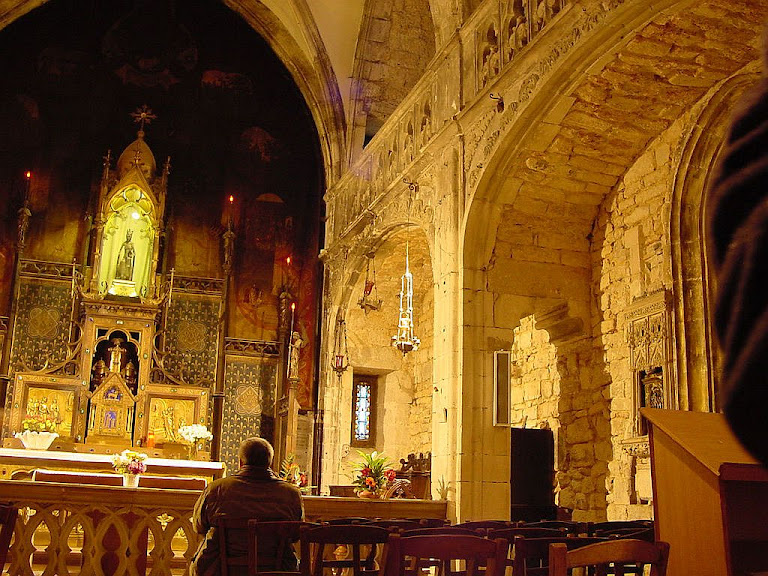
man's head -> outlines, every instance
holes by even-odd
[[[274,452],[272,445],[265,439],[258,437],[251,437],[242,442],[239,449],[239,458],[241,466],[247,465],[264,468],[269,467],[272,463]]]

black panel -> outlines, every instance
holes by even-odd
[[[551,430],[540,429],[511,428],[511,467],[510,486],[511,520],[522,520],[542,519],[555,514],[554,497],[554,438]],[[537,518],[527,518],[532,514]]]

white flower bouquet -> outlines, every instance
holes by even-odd
[[[130,450],[125,450],[119,454],[115,454],[112,458],[112,464],[115,471],[120,474],[143,474],[146,470],[146,465],[144,462],[147,458],[147,454],[137,452]]]
[[[188,444],[195,444],[200,441],[211,440],[213,437],[212,433],[208,431],[206,426],[198,424],[193,424],[191,425],[182,426],[178,429],[178,433]]]

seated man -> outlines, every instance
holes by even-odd
[[[270,468],[274,452],[269,442],[261,438],[253,437],[243,441],[239,450],[240,469],[236,474],[212,482],[202,493],[195,505],[192,521],[194,530],[205,536],[192,561],[191,572],[192,576],[217,576],[220,572],[219,543],[214,524],[221,519],[236,519],[249,518],[264,521],[303,520],[303,506],[299,489],[277,477]],[[247,555],[247,531],[234,531],[228,534],[230,553]],[[288,550],[282,566],[276,566],[273,570],[296,570],[297,562],[294,552]],[[259,550],[268,550],[271,543],[259,540]],[[232,541],[230,536],[236,537],[237,541]]]

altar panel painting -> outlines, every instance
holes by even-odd
[[[34,429],[35,423],[42,423],[52,431],[65,438],[74,438],[79,433],[78,429],[83,425],[77,421],[82,407],[84,413],[85,404],[79,405],[86,400],[80,396],[86,392],[82,380],[71,377],[60,377],[20,373],[13,378],[17,395],[8,413],[9,428],[11,432],[22,432],[26,420],[29,427]]]

